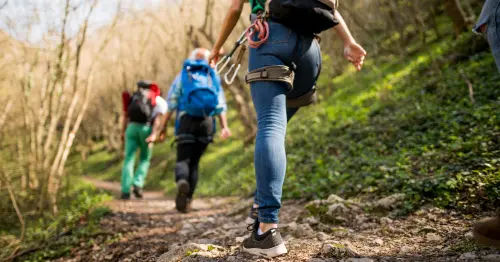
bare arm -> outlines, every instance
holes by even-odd
[[[161,125],[162,126],[162,130],[161,133],[162,133],[166,132],[167,126],[168,128],[168,123],[172,116],[174,112],[175,111],[170,111],[169,113],[168,111],[163,119],[163,121]]]
[[[223,112],[218,116],[222,130],[221,131],[221,135],[220,135],[222,139],[225,139],[231,136],[232,134],[229,128],[228,129],[227,118],[225,112]]]
[[[164,121],[163,120],[165,115],[163,114],[158,114],[155,118],[153,122],[153,124],[152,131],[150,135],[146,140],[146,142],[151,143],[156,142],[157,138],[161,132]]]
[[[222,47],[234,28],[240,18],[243,7],[245,0],[232,0],[231,6],[227,12],[223,22],[222,29],[213,48],[212,47],[211,55],[209,59],[210,64],[214,65],[219,59],[220,51]]]
[[[358,71],[361,70],[366,55],[366,51],[356,42],[344,20],[341,14],[336,10],[335,12],[335,16],[340,23],[334,29],[339,37],[343,40],[344,44],[344,54],[345,58],[351,62],[355,66]]]

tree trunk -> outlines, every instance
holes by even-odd
[[[468,29],[468,25],[465,13],[459,1],[460,0],[446,0],[445,5],[445,7],[449,17],[452,19],[454,26],[455,33],[457,36]]]

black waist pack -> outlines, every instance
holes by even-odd
[[[269,4],[269,10],[270,19],[286,26],[299,33],[308,35],[311,34],[318,34],[337,25],[339,23],[334,15],[335,11],[335,0],[271,0]]]

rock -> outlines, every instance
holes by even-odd
[[[345,215],[349,210],[344,204],[340,203],[336,203],[329,206],[328,205],[328,210],[326,214],[327,215],[331,217],[335,217]]]
[[[401,248],[399,252],[401,254],[405,254],[409,253],[414,249],[409,246],[404,246],[402,247]]]
[[[376,245],[381,246],[385,243],[384,242],[382,239],[378,238],[374,240],[373,239],[373,243]]]
[[[244,241],[245,237],[236,237],[236,239],[235,239],[237,243],[242,243]]]
[[[230,262],[234,262],[238,261],[238,258],[235,256],[228,256],[226,259],[226,261]]]
[[[318,232],[316,235],[316,237],[318,240],[323,242],[329,239],[330,237],[330,236],[323,232]]]
[[[380,223],[383,225],[388,225],[393,223],[393,220],[387,217],[383,217],[380,219]]]
[[[373,223],[364,223],[360,225],[360,229],[362,230],[366,230],[370,229],[377,228],[377,224]]]
[[[342,260],[344,262],[374,262],[374,260],[369,258],[350,258]]]
[[[213,240],[212,239],[202,238],[203,239],[198,239],[194,240],[195,243],[202,244],[207,244],[209,245],[213,243]]]
[[[374,207],[377,208],[385,210],[391,210],[395,208],[405,197],[405,195],[400,193],[397,193],[378,200],[374,203]]]
[[[421,228],[418,232],[421,233],[434,233],[438,231],[435,228],[426,226],[426,227]],[[420,224],[424,223],[426,223],[418,220],[417,220],[416,219],[416,223]]]
[[[327,199],[326,201],[329,203],[343,203],[345,200],[337,195],[333,194],[331,194]]]
[[[195,253],[198,254],[202,253],[203,257],[210,257],[212,258],[220,256],[221,252],[225,250],[223,247],[215,245],[203,244],[191,243],[183,245],[172,245],[167,253],[165,253],[158,258],[156,262],[171,262],[178,261],[182,259],[187,256],[190,256]]]
[[[356,252],[351,248],[349,244],[336,241],[330,241],[325,243],[324,243],[321,248],[320,253],[325,257],[337,258],[348,257],[353,257],[358,256]]]
[[[326,262],[327,260],[320,258],[312,258],[307,261],[309,262]]]
[[[297,238],[306,238],[314,236],[314,231],[309,224],[298,224],[294,234]]]
[[[297,230],[297,226],[298,226],[296,222],[292,222],[288,224],[287,223],[284,227],[280,228],[285,231],[283,232],[293,233]]]
[[[318,224],[319,224],[319,220],[316,218],[312,216],[305,218],[303,222],[308,224],[312,226],[314,226]]]
[[[483,261],[487,261],[496,262],[500,261],[500,254],[490,254],[488,255],[487,255],[483,257],[482,258]]]
[[[472,252],[466,252],[468,253],[463,253],[458,259],[458,260],[475,261],[477,258],[476,254]]]
[[[337,237],[344,237],[348,235],[349,234],[349,230],[343,227],[333,227],[335,228],[331,228],[332,234]]]
[[[442,239],[438,234],[434,233],[427,233],[426,236],[426,240],[430,242],[441,242],[442,240]]]
[[[177,233],[180,235],[184,236],[195,230],[194,226],[190,223],[183,223],[182,227],[181,228]]]
[[[465,236],[467,239],[472,239],[473,237],[473,235],[472,231],[470,231],[466,233]]]
[[[359,215],[355,217],[355,224],[357,225],[361,225],[366,222],[369,221],[369,218],[364,215]]]

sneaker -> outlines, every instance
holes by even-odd
[[[122,192],[120,199],[123,200],[129,200],[130,198],[130,193],[126,193]]]
[[[245,221],[246,224],[254,224],[257,219],[258,215],[258,208],[255,208],[252,204],[252,207],[251,207],[248,215]]]
[[[242,246],[242,251],[255,255],[260,256],[267,258],[271,258],[282,255],[287,253],[287,250],[282,239],[280,234],[277,229],[273,228],[261,235],[257,235],[258,224],[257,221],[254,225],[254,228],[251,234],[251,236],[244,240]]]
[[[143,197],[143,192],[142,188],[134,185],[133,188],[133,192],[135,197],[139,199],[142,199]]]
[[[177,183],[177,188],[178,190],[176,198],[176,209],[181,212],[186,213],[188,207],[189,201],[188,195],[190,190],[190,186],[186,179],[180,179]]]
[[[474,239],[480,244],[488,246],[495,247],[500,249],[500,214],[496,217],[482,220],[474,225],[473,232]]]

